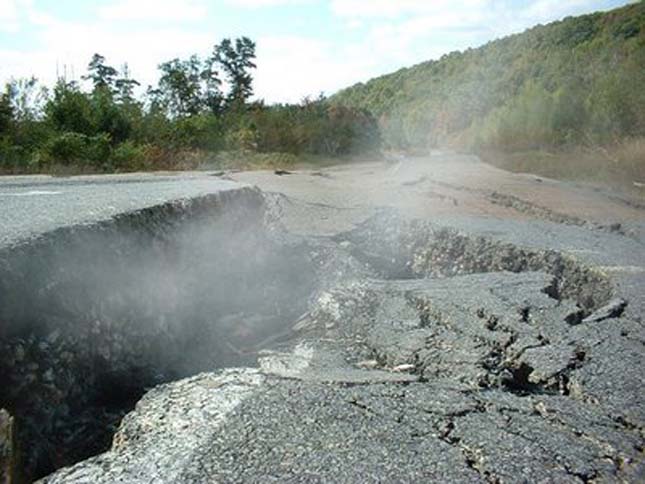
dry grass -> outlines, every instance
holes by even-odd
[[[250,151],[229,151],[227,152],[220,152],[213,156],[199,165],[200,168],[230,169],[245,170],[280,169],[289,169],[294,167],[298,161],[298,157],[290,153],[258,153]]]
[[[611,146],[605,147],[588,147],[556,152],[544,151],[540,150],[508,153],[487,151],[479,153],[482,159],[491,164],[513,172],[528,172],[552,178],[601,184],[619,188],[641,196],[645,196],[645,189],[640,185],[645,184],[645,138],[635,138],[618,142]]]
[[[3,169],[0,165],[0,175],[48,174],[55,176],[70,176],[94,174],[162,171],[219,170],[273,170],[314,169],[341,164],[375,159],[375,155],[364,156],[334,157],[307,154],[297,155],[282,152],[260,153],[249,151],[228,151],[214,152],[203,150],[168,150],[147,146],[140,157],[128,161],[114,162],[108,161],[101,165],[89,163],[50,163],[45,166],[40,166],[36,164],[12,167],[11,169]]]
[[[341,164],[365,161],[373,161],[377,155],[335,157],[307,154],[296,154],[282,152],[260,153],[249,151],[223,151],[206,158],[198,165],[198,169],[251,170],[270,170],[283,169],[287,170],[298,169],[316,169]]]

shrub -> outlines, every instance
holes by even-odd
[[[10,138],[3,135],[0,139],[0,172],[9,173],[19,173],[32,170],[31,154],[21,146],[13,144]]]
[[[87,135],[93,134],[96,130],[92,105],[89,96],[81,91],[76,84],[59,81],[54,89],[54,95],[47,103],[45,107],[45,114],[47,122],[60,132],[66,132],[81,133]],[[76,142],[69,139],[70,147]]]
[[[102,134],[95,136],[88,136],[80,133],[72,132],[66,132],[52,138],[44,147],[40,159],[44,164],[57,163],[64,165],[80,164],[82,165],[103,163],[107,161],[111,153],[110,137],[106,134]]]
[[[257,132],[253,129],[249,127],[242,127],[228,132],[225,138],[227,148],[234,151],[236,150],[247,151],[255,151],[257,148]]]
[[[146,146],[137,145],[131,141],[127,141],[117,146],[113,151],[110,160],[112,166],[115,170],[132,171],[139,170],[145,167],[145,164],[147,152]]]
[[[223,144],[222,123],[218,117],[212,114],[200,114],[192,116],[166,121],[166,126],[164,127],[167,131],[165,136],[159,137],[154,136],[147,138],[170,149],[180,149],[184,148],[197,149],[205,149],[214,151],[221,148]],[[163,124],[162,120],[157,120],[157,124]]]

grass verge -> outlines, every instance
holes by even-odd
[[[559,151],[536,150],[508,152],[488,150],[480,151],[478,154],[482,160],[494,166],[513,172],[529,173],[562,180],[576,181],[609,186],[645,198],[645,138],[636,138],[619,142],[610,147],[576,148]]]

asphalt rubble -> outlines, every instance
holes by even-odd
[[[2,256],[5,293],[26,288],[15,284],[17,274],[30,274],[23,261],[49,261],[32,269],[43,280],[38,297],[15,306],[5,303],[3,317],[22,315],[22,325],[1,335],[0,379],[10,390],[1,403],[16,416],[21,465],[26,476],[43,478],[41,483],[162,482],[407,482],[419,480],[487,482],[641,482],[645,477],[645,404],[641,396],[645,369],[645,330],[617,282],[597,265],[564,251],[519,244],[405,216],[394,210],[380,212],[349,231],[327,237],[298,236],[283,230],[273,195],[246,188],[224,200],[207,198],[188,206],[168,206],[130,215],[114,225],[56,234]],[[93,281],[80,307],[75,293]],[[116,265],[121,276],[95,276]],[[92,247],[82,258],[79,247]],[[181,280],[168,279],[180,270]]]

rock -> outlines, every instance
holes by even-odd
[[[378,361],[376,360],[365,360],[365,361],[358,362],[356,366],[360,368],[367,369],[373,369],[378,367]]]
[[[17,362],[21,362],[24,360],[25,356],[25,350],[23,345],[19,344],[15,346],[15,361]]]
[[[416,369],[416,366],[412,364],[403,364],[395,366],[391,370],[391,371],[396,372],[410,372]]]
[[[190,463],[199,453],[207,449],[210,442],[218,437],[219,427],[225,423],[228,415],[245,399],[251,397],[264,381],[264,377],[256,370],[226,370],[219,374],[203,374],[187,379],[157,387],[148,393],[137,405],[136,410],[126,416],[114,437],[112,450],[75,466],[66,468],[44,479],[42,483],[83,482],[88,483],[129,482],[133,483],[151,479],[160,482],[185,482],[182,477]],[[120,462],[121,458],[128,460],[127,465]]]
[[[54,372],[52,368],[50,368],[44,372],[43,375],[43,380],[46,382],[53,382],[54,380]]]
[[[53,330],[47,337],[47,342],[52,345],[56,343],[61,334],[60,330]]]
[[[627,306],[627,301],[621,298],[615,298],[583,320],[581,321],[584,323],[598,322],[607,319],[618,317],[622,314]]]
[[[14,423],[13,419],[9,413],[3,409],[0,409],[0,484],[12,484],[16,481],[14,472],[17,466],[15,462],[16,458],[14,434]]]

